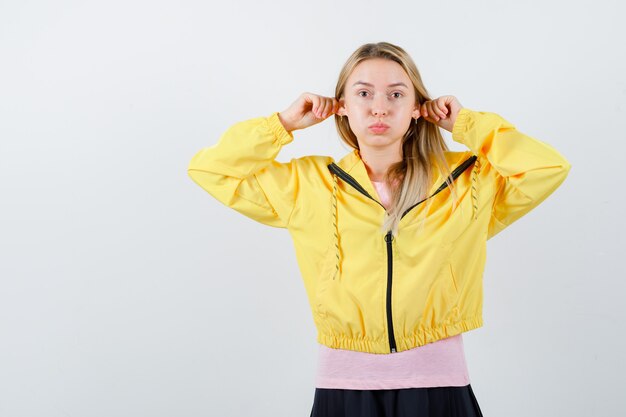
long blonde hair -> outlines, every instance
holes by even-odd
[[[391,205],[380,229],[384,233],[390,230],[396,237],[399,223],[404,212],[419,202],[425,199],[433,181],[432,174],[433,164],[439,169],[451,189],[453,199],[456,203],[456,195],[453,184],[449,179],[451,173],[443,152],[449,149],[446,144],[438,126],[421,117],[411,123],[402,139],[402,161],[391,165],[383,179],[391,191]],[[353,52],[341,69],[335,91],[335,99],[343,99],[347,81],[354,68],[364,60],[375,58],[389,59],[398,63],[405,70],[413,85],[417,103],[421,104],[431,99],[423,83],[417,67],[411,57],[400,47],[387,42],[366,43]],[[335,114],[335,123],[339,134],[344,143],[354,149],[359,149],[357,138],[349,126],[348,118]],[[422,224],[425,219],[431,201],[427,201]]]

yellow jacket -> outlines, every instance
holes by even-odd
[[[432,200],[422,231],[416,235],[426,204],[418,203],[404,213],[396,236],[380,231],[385,212],[357,150],[352,151],[336,163],[331,156],[308,155],[282,163],[275,160],[281,148],[295,138],[281,124],[277,113],[236,123],[225,131],[215,145],[201,149],[189,162],[188,173],[192,180],[223,204],[263,224],[287,229],[291,236],[318,334],[317,341],[329,347],[384,354],[403,351],[482,326],[482,279],[486,255],[486,241],[538,205],[564,181],[570,169],[570,163],[551,146],[522,133],[498,114],[461,108],[453,127],[452,139],[469,147],[467,152],[445,152],[455,183],[459,206],[452,212],[452,196],[443,177],[437,172],[429,195]]]

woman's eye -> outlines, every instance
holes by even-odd
[[[368,92],[363,90],[358,92],[358,95],[362,97],[366,97],[362,94],[368,94]],[[396,95],[394,94],[400,95],[395,98],[400,98],[401,95],[402,97],[402,93],[398,92],[395,92],[391,94],[394,95]]]

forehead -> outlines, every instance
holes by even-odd
[[[352,87],[354,83],[360,81],[372,84],[376,86],[385,87],[393,83],[403,82],[408,86],[412,85],[410,79],[400,64],[392,60],[376,58],[377,59],[368,59],[359,63],[354,69],[348,78],[348,87]],[[360,84],[356,86],[362,86]]]

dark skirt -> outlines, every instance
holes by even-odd
[[[366,390],[315,388],[315,394],[310,417],[482,417],[481,411],[470,384],[466,386],[431,387],[417,388]]]

